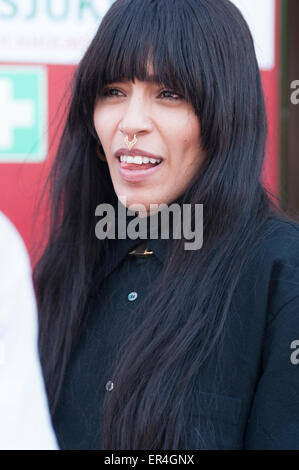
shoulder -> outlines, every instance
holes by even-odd
[[[260,230],[248,261],[249,266],[257,273],[261,272],[266,276],[270,276],[283,270],[290,271],[299,270],[299,223],[291,219],[286,216],[273,214],[264,223]]]
[[[286,216],[277,215],[275,214],[268,219],[264,226],[262,234],[259,239],[258,248],[255,254],[252,273],[256,284],[260,284],[262,294],[267,302],[268,321],[271,321],[287,305],[294,300],[299,300],[299,224]]]
[[[250,311],[250,315],[254,317],[255,321],[263,324],[271,321],[294,299],[299,299],[299,223],[280,215],[272,214],[264,223],[260,230],[253,248],[241,275],[235,291],[235,297],[238,308],[246,312]]]
[[[282,263],[284,262],[293,266],[299,266],[299,223],[285,216],[285,217],[278,215],[272,215],[266,222],[264,226],[263,232],[259,240],[259,254],[264,260],[268,259],[270,262],[277,263]]]

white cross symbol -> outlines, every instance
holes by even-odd
[[[13,131],[17,128],[29,128],[34,126],[34,105],[33,101],[29,100],[14,99],[13,94],[13,82],[9,79],[0,79],[0,150],[10,150],[13,146]]]

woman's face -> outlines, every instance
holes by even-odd
[[[188,187],[193,177],[203,162],[204,154],[200,145],[200,124],[192,106],[182,97],[154,82],[143,82],[136,80],[134,82],[118,82],[107,85],[102,94],[97,100],[94,111],[94,120],[95,128],[104,150],[115,192],[119,200],[132,210],[139,212],[140,216],[149,215],[155,211],[150,211],[150,204],[165,204],[169,205],[182,195]],[[138,158],[139,163],[121,162],[119,156],[130,152],[124,138],[129,135],[129,141],[133,140],[135,134],[138,142],[131,148],[137,157],[147,156],[148,152],[155,159],[161,160],[160,164]],[[146,207],[146,214],[141,212],[142,205]]]

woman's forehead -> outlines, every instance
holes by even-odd
[[[160,85],[162,84],[160,80],[156,77],[153,75],[151,75],[146,78],[141,80],[136,76],[131,80],[132,79],[124,78],[116,79],[112,82],[110,83],[118,83],[129,84],[138,82],[143,83],[147,83],[150,85]]]
[[[152,62],[148,62],[142,71],[142,75],[144,76],[144,80],[141,80],[140,73],[137,72],[134,77],[133,77],[129,79],[125,74],[121,77],[120,76],[118,80],[117,78],[113,81],[128,82],[137,80],[144,81],[155,82],[159,81],[157,74],[155,76],[154,69]]]
[[[161,71],[157,70],[155,71],[152,62],[148,62],[144,70],[138,71],[133,77],[130,73],[130,77],[126,76],[128,75],[120,72],[120,75],[113,74],[113,71],[110,75],[109,83],[125,83],[130,84],[128,83],[143,82],[147,82],[153,85],[171,85],[175,83],[175,80],[166,79],[167,74],[166,73],[166,69],[164,66],[163,76],[161,76]]]

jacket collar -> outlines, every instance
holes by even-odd
[[[160,229],[160,222],[159,225],[159,231],[158,238],[156,239],[150,237],[150,216],[147,217],[147,238],[138,238],[135,240],[129,238],[127,234],[125,239],[104,239],[104,252],[101,267],[96,275],[95,280],[97,285],[115,269],[122,261],[126,257],[130,251],[137,247],[142,242],[147,241],[147,247],[155,253],[149,256],[155,256],[163,264],[165,264],[168,258],[172,235],[172,226],[170,226],[169,235],[169,239],[161,238]],[[135,217],[133,216],[129,216],[126,212],[126,228],[129,222]],[[175,201],[178,203],[182,201],[182,196]],[[115,210],[117,214],[117,201],[115,201]],[[116,226],[116,236],[118,233],[118,229]],[[117,216],[115,220],[118,220]]]
[[[96,286],[114,270],[123,260],[127,255],[128,257],[130,251],[137,247],[140,243],[146,242],[146,246],[155,253],[149,256],[155,256],[163,265],[167,259],[170,239],[153,239],[148,236],[145,240],[145,238],[130,239],[128,236],[123,239],[104,239],[104,251],[101,262],[101,266],[95,276],[95,282]]]
[[[129,238],[122,239],[106,240],[107,253],[110,253],[111,260],[113,265],[117,265],[135,248],[142,243],[146,243],[147,248],[152,251],[153,251],[153,255],[149,256],[156,256],[163,265],[166,262],[169,244],[170,239],[164,239],[160,237],[156,239],[150,237],[148,232],[147,238],[138,238],[133,240]],[[170,235],[171,237],[171,230]]]

